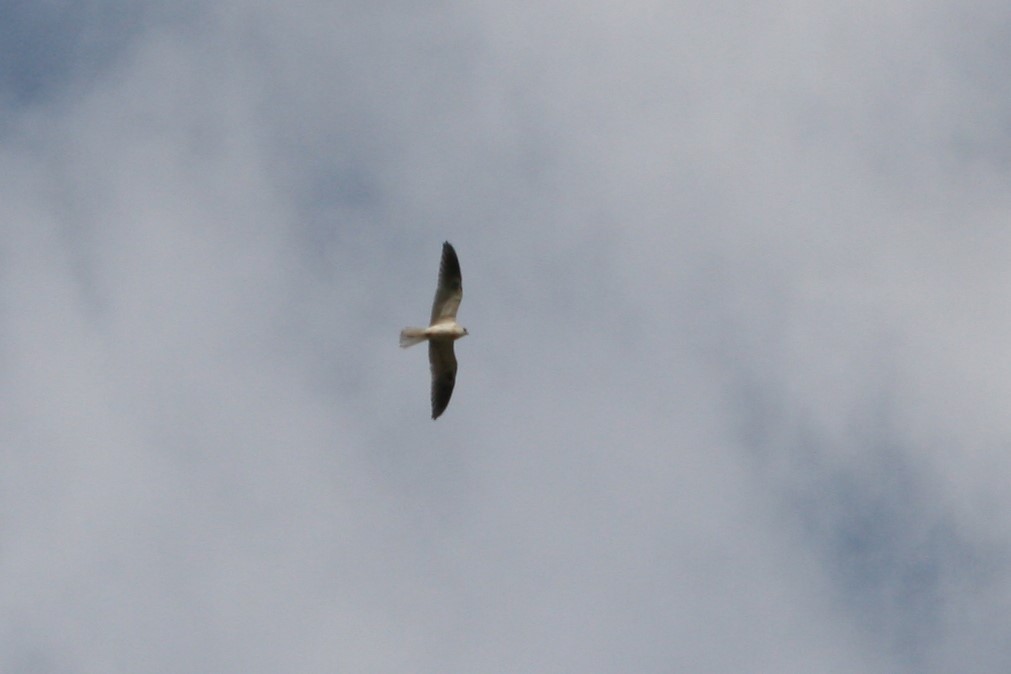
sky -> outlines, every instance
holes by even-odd
[[[0,5],[0,671],[16,674],[230,672],[1007,672],[1011,666],[1011,266],[1011,78],[1011,7],[991,0],[900,2],[491,1],[55,2]],[[428,317],[443,240],[459,251],[464,283],[456,392],[446,414],[432,422],[425,350],[397,348],[398,330]]]

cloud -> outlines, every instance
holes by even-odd
[[[994,5],[742,7],[639,2],[621,7],[485,3],[467,5],[189,5],[172,16],[146,10],[128,26],[106,23],[96,5],[56,43],[88,44],[83,61],[24,49],[52,18],[22,10],[0,53],[16,53],[3,77],[0,285],[0,510],[7,514],[0,544],[0,668],[12,671],[542,670],[999,671],[1011,657],[998,632],[1009,616],[1007,410],[1006,179],[1005,10]],[[460,251],[466,290],[460,317],[472,335],[459,344],[460,376],[452,407],[436,425],[427,418],[427,362],[395,347],[398,329],[427,315],[442,240]]]

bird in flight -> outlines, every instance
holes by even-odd
[[[453,392],[457,370],[457,362],[454,351],[454,341],[468,335],[468,331],[456,322],[456,316],[462,297],[462,279],[459,261],[453,246],[448,242],[444,242],[436,292],[433,304],[429,328],[407,327],[400,332],[400,347],[406,348],[427,340],[429,344],[429,357],[432,377],[431,392],[432,418],[436,419],[446,410]]]

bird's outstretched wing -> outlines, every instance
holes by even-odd
[[[434,299],[430,323],[432,325],[445,321],[451,321],[455,319],[462,297],[462,279],[459,261],[452,245],[448,242],[444,242],[440,266],[437,290]]]
[[[457,362],[454,351],[454,346],[452,340],[437,340],[429,342],[429,353],[432,381],[431,392],[432,418],[437,419],[445,410],[449,403],[453,392],[457,370]]]

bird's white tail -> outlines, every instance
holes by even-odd
[[[425,330],[422,328],[413,328],[409,327],[402,330],[400,334],[400,347],[405,348],[418,344],[426,340]]]

